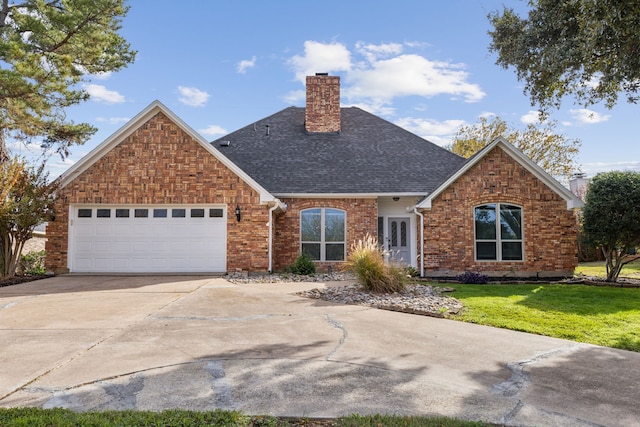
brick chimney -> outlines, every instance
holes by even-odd
[[[318,73],[314,76],[306,76],[306,94],[305,127],[307,132],[312,133],[336,133],[340,132],[341,125],[340,104],[340,78],[337,76],[330,76],[326,73]]]

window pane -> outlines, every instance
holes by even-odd
[[[404,221],[402,221],[401,224],[400,243],[401,248],[402,247],[406,247],[407,245],[407,223]]]
[[[496,239],[496,206],[493,204],[477,207],[475,210],[476,239]]]
[[[321,209],[312,209],[301,212],[301,241],[314,241],[319,242],[321,239]]]
[[[196,208],[198,209],[191,209],[191,217],[204,218],[204,209]]]
[[[139,218],[147,218],[148,216],[148,209],[135,209],[134,212],[134,217]]]
[[[223,209],[209,209],[209,217],[214,218],[221,218],[224,216],[223,213]]]
[[[330,244],[326,244],[325,251],[325,255],[326,261],[344,261],[344,252],[345,244],[340,244],[332,243]]]
[[[342,211],[331,209],[325,209],[325,242],[344,242],[345,238],[345,213]]]
[[[78,212],[78,217],[81,218],[90,218],[92,215],[92,209],[79,209]]]
[[[111,210],[109,209],[97,209],[96,216],[100,218],[109,218],[111,215]]]
[[[186,217],[186,209],[178,208],[180,209],[172,209],[172,217],[176,218],[177,217],[182,218]]]
[[[128,218],[129,216],[129,209],[116,209],[116,218]]]
[[[522,253],[522,242],[502,242],[502,260],[523,260]]]
[[[500,208],[501,238],[504,240],[520,240],[522,236],[521,208],[510,205],[501,205]]]
[[[320,244],[318,243],[303,243],[302,246],[302,253],[305,254],[309,255],[309,257],[313,260],[320,260]]]
[[[377,232],[378,245],[382,245],[384,240],[384,218],[382,217],[378,217]]]
[[[167,209],[154,209],[153,214],[154,218],[166,218],[167,216]]]
[[[497,260],[496,244],[495,242],[476,242],[476,255],[478,260]]]

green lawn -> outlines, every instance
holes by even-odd
[[[478,285],[454,284],[456,291],[449,294],[462,302],[465,307],[461,313],[451,317],[455,319],[480,324],[549,336],[633,351],[640,351],[640,288],[599,287],[580,285],[546,284],[492,284]]]
[[[181,410],[169,410],[161,412],[131,411],[75,412],[63,409],[16,408],[8,409],[0,409],[0,425],[4,427],[66,427],[85,426],[100,427],[123,426],[134,427],[138,426],[173,427],[298,427],[380,427],[488,427],[494,425],[481,422],[465,421],[442,417],[411,417],[378,415],[368,416],[354,415],[342,418],[318,420],[303,418],[298,419],[267,416],[248,416],[236,411],[228,411],[220,410],[200,412]]]
[[[597,277],[606,277],[605,261],[597,261],[595,262],[580,263],[578,267],[575,271],[576,275],[592,276]],[[640,278],[640,258],[624,266],[621,272],[620,277]]]

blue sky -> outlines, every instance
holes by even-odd
[[[341,77],[343,106],[359,106],[440,145],[446,144],[461,125],[476,123],[480,115],[499,115],[514,127],[523,127],[538,116],[512,70],[505,70],[495,65],[495,55],[488,51],[489,40],[487,15],[505,5],[526,14],[526,2],[518,0],[450,0],[443,2],[416,0],[379,1],[205,0],[132,0],[121,33],[139,53],[135,62],[120,72],[102,76],[91,76],[84,85],[91,95],[90,101],[70,109],[68,117],[77,122],[89,122],[100,130],[85,146],[73,147],[71,156],[64,161],[54,156],[48,161],[52,176],[58,175],[118,129],[155,99],[162,102],[207,139],[213,140],[291,105],[304,106],[304,76],[324,71]],[[606,170],[640,170],[639,121],[640,106],[627,104],[624,99],[611,111],[598,104],[586,110],[568,99],[550,118],[558,121],[557,132],[582,141],[579,162],[589,177]],[[14,151],[26,152],[29,148],[16,147]]]

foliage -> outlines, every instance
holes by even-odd
[[[27,0],[19,2],[3,1],[0,7],[0,162],[7,159],[5,137],[25,141],[42,135],[41,145],[45,149],[52,149],[64,157],[69,154],[69,146],[83,143],[95,132],[94,128],[84,123],[77,124],[66,120],[64,109],[88,99],[89,95],[79,84],[84,80],[82,76],[117,71],[133,61],[135,54],[125,40],[118,34],[121,18],[125,16],[128,10],[123,0],[76,0],[72,1],[54,0]]]
[[[15,275],[16,268],[25,242],[32,237],[34,228],[49,219],[53,214],[53,207],[57,183],[48,183],[48,174],[44,172],[44,163],[37,168],[27,165],[22,160],[13,159],[0,164],[0,183],[2,190],[0,190],[0,218],[0,280]]]
[[[592,262],[580,262],[575,271],[576,276],[606,277],[606,266],[604,261],[596,261]],[[625,277],[630,278],[640,278],[640,258],[623,266],[618,277],[623,278]]]
[[[21,256],[20,264],[20,268],[24,274],[29,275],[42,275],[46,274],[46,269],[44,265],[44,260],[46,255],[46,251],[42,250],[43,251],[33,251],[28,253]]]
[[[403,267],[393,263],[385,264],[382,250],[378,244],[377,240],[368,234],[364,239],[358,241],[353,244],[346,263],[346,268],[355,274],[359,282],[367,291],[378,292],[398,292],[404,289],[406,274]]]
[[[341,427],[361,427],[366,426],[377,427],[382,425],[390,427],[398,426],[409,427],[481,427],[492,425],[481,422],[466,421],[443,417],[438,417],[379,415],[353,415],[333,420],[324,420],[317,421],[312,418],[299,419],[288,417],[279,418],[272,416],[249,416],[237,411],[216,410],[199,412],[186,410],[166,410],[161,412],[139,411],[107,411],[75,412],[68,409],[14,408],[6,409],[0,408],[0,423],[3,427],[42,426],[70,427],[75,426],[85,426],[102,427],[123,426],[140,427],[145,426],[168,427],[198,427],[202,426],[221,427],[245,427],[268,426],[276,427],[317,425]]]
[[[314,275],[316,272],[316,265],[307,253],[303,253],[295,260],[297,261],[286,270],[292,274],[305,275]]]
[[[410,266],[405,266],[404,269],[405,275],[408,277],[415,278],[420,276],[420,271],[414,267]]]
[[[596,175],[591,181],[586,196],[582,219],[583,233],[587,242],[601,249],[605,257],[607,275],[606,280],[616,282],[622,267],[626,264],[640,257],[640,255],[631,255],[640,245],[640,172],[608,172]]]
[[[468,272],[468,271],[460,275],[456,276],[456,280],[464,284],[485,284],[489,282],[489,277],[483,274],[474,272]]]
[[[522,18],[509,8],[490,14],[489,19],[493,28],[489,33],[492,39],[489,49],[498,54],[496,63],[504,68],[514,67],[519,80],[525,81],[525,90],[529,95],[532,103],[547,111],[550,107],[559,108],[564,95],[573,94],[580,104],[587,106],[604,100],[609,108],[617,103],[619,93],[624,92],[629,102],[635,103],[639,100],[640,78],[640,32],[636,31],[640,24],[640,2],[634,1],[600,0],[596,1],[554,0],[530,0],[531,9],[526,18]]]
[[[458,284],[452,296],[463,303],[464,309],[460,314],[451,316],[453,319],[485,325],[622,349],[640,352],[640,337],[637,332],[640,328],[640,288],[602,287],[579,285],[555,284],[486,284],[482,285]]]
[[[560,178],[568,179],[578,168],[576,161],[581,143],[579,139],[568,139],[564,136],[556,132],[556,122],[552,121],[535,124],[528,124],[525,130],[520,130],[509,126],[504,120],[497,116],[490,119],[486,117],[481,117],[478,123],[460,128],[454,137],[451,145],[447,148],[451,151],[466,158],[470,157],[501,135],[551,175]]]

